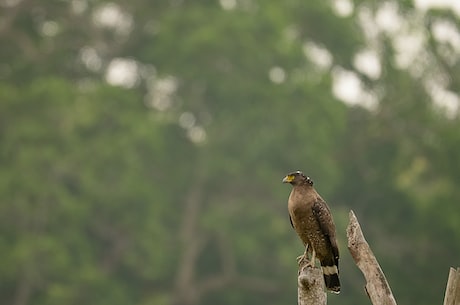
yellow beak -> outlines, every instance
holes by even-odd
[[[289,183],[293,181],[294,177],[293,175],[288,175],[284,177],[282,181],[284,183]]]

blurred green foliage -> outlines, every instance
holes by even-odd
[[[352,209],[357,213],[367,238],[385,272],[399,304],[438,304],[442,301],[449,266],[458,266],[460,249],[460,132],[460,119],[456,111],[445,112],[436,105],[426,80],[438,80],[450,92],[460,91],[460,57],[454,45],[436,38],[433,24],[452,23],[458,30],[459,18],[448,10],[417,11],[410,1],[354,1],[348,14],[338,14],[332,1],[250,1],[232,0],[210,1],[87,1],[83,0],[38,2],[26,0],[2,3],[0,32],[0,229],[0,303],[5,304],[111,304],[168,305],[191,304],[284,304],[296,302],[296,257],[304,250],[289,223],[286,204],[290,188],[280,183],[283,175],[299,168],[312,177],[320,193],[329,202],[337,224],[341,254],[342,294],[329,297],[329,304],[369,304],[363,289],[364,281],[346,249],[347,212]],[[409,66],[398,65],[398,51],[393,40],[399,30],[388,32],[361,25],[366,16],[376,17],[384,5],[395,5],[411,30],[426,37],[422,55]],[[332,92],[337,69],[353,71],[365,89],[378,99],[378,105],[368,108],[344,103]],[[356,68],[356,53],[369,48],[375,49],[381,65],[381,75],[373,78]],[[316,45],[327,62],[320,64],[307,53]]]

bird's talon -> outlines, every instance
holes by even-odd
[[[301,255],[297,257],[296,260],[299,265],[301,265],[301,264],[303,261],[305,257],[303,256],[305,255]]]
[[[305,254],[298,256],[296,259],[299,266],[304,265],[304,267],[314,267],[314,265],[312,263]]]

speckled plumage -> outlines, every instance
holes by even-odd
[[[337,293],[340,291],[340,284],[338,276],[338,267],[339,253],[336,238],[335,226],[333,220],[329,207],[326,203],[313,187],[313,181],[301,172],[297,171],[286,176],[283,180],[283,182],[292,184],[293,188],[288,200],[288,208],[291,224],[299,236],[305,246],[308,246],[308,253],[314,257],[318,258],[322,267],[326,286],[328,290]],[[312,265],[316,264],[313,260]]]

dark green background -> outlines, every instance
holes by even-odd
[[[342,294],[329,296],[329,304],[370,304],[363,290],[364,280],[347,251],[345,232],[350,208],[356,212],[368,241],[379,260],[399,304],[442,304],[449,266],[460,266],[460,119],[457,113],[446,114],[434,103],[425,83],[433,79],[452,92],[460,92],[460,57],[454,45],[434,39],[432,24],[446,21],[459,31],[460,18],[448,10],[415,11],[411,1],[354,1],[352,14],[338,17],[329,1],[235,0],[233,9],[224,10],[218,1],[63,1],[24,1],[4,1],[0,13],[0,304],[79,305],[296,304],[297,267],[295,258],[304,251],[287,217],[287,197],[291,188],[280,182],[286,173],[300,168],[313,179],[318,190],[329,203],[337,226],[341,258]],[[355,72],[365,88],[379,100],[373,110],[345,104],[332,94],[333,76],[338,67]],[[370,27],[376,34],[370,40],[359,21],[367,13],[373,20],[383,5],[394,5],[406,26],[392,33]],[[398,67],[394,36],[404,32],[421,33],[425,43],[409,67]],[[129,59],[137,68],[137,81],[117,87],[106,82],[106,71],[115,58]],[[376,50],[381,62],[381,76],[373,80],[354,68],[353,59],[359,51],[370,48]],[[308,41],[330,51],[332,64],[321,69],[303,52]],[[100,23],[100,12],[119,12],[114,25]],[[286,73],[282,83],[273,83],[268,74],[276,66]]]

